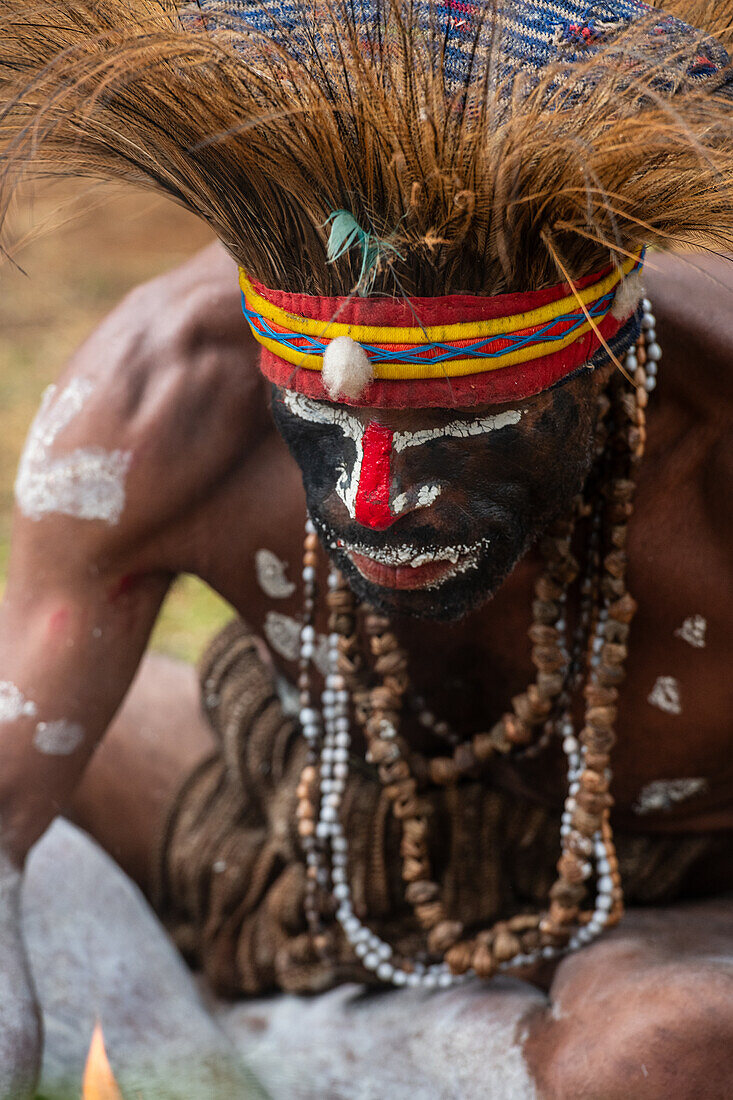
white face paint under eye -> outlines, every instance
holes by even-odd
[[[57,388],[53,385],[45,391],[39,411],[31,429],[20,463],[15,486],[16,501],[23,514],[34,521],[53,514],[61,514],[85,520],[101,520],[111,525],[118,523],[125,505],[125,479],[131,463],[131,453],[119,450],[107,451],[98,447],[78,448],[64,455],[53,457],[51,451],[58,436],[80,412],[94,389],[90,379],[76,378],[56,398]]]
[[[670,676],[660,676],[656,681],[648,699],[650,704],[672,715],[678,715],[682,713],[679,685],[675,678]]]

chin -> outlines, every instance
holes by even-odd
[[[506,536],[485,537],[462,553],[445,555],[437,561],[430,555],[424,564],[385,564],[357,553],[341,540],[333,528],[315,515],[311,516],[331,561],[347,579],[352,590],[359,599],[389,617],[407,617],[446,622],[459,621],[491,599],[525,552],[525,544],[511,546]],[[381,556],[388,560],[393,556],[388,547]]]

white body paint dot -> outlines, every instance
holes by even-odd
[[[85,734],[83,728],[79,724],[62,719],[50,722],[41,722],[37,724],[34,736],[34,745],[39,752],[48,755],[66,756],[76,751],[84,740]]]
[[[16,500],[22,513],[31,520],[37,521],[48,515],[61,514],[85,520],[101,520],[111,525],[118,523],[124,509],[125,499],[125,478],[131,462],[131,453],[118,450],[109,452],[99,447],[79,448],[54,458],[51,451],[58,436],[79,413],[93,391],[93,383],[88,379],[76,378],[57,396],[57,387],[51,385],[44,393],[39,411],[33,424],[20,462],[15,487]]]
[[[633,808],[638,815],[643,815],[659,812],[670,812],[675,805],[703,793],[708,788],[708,781],[703,777],[653,781],[642,789]]]
[[[650,704],[667,713],[674,715],[678,715],[682,713],[679,685],[675,678],[670,676],[661,676],[657,680],[648,698]]]
[[[35,704],[25,698],[20,690],[10,681],[0,681],[0,722],[12,722],[24,717],[34,717],[37,712]]]
[[[675,635],[695,648],[704,648],[706,644],[707,621],[702,615],[696,615],[686,619],[680,628],[675,631]]]
[[[261,549],[255,553],[255,566],[256,576],[260,587],[267,596],[274,599],[284,599],[292,595],[296,589],[296,584],[286,577],[287,565],[278,558],[271,550]]]

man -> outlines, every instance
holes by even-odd
[[[320,637],[341,632],[340,657],[354,655],[349,594],[334,581],[331,623],[310,590],[326,573],[309,530],[301,585],[299,574],[306,501],[322,542],[368,610],[365,625],[394,664],[383,677],[388,702],[354,680],[353,697],[384,734],[404,672],[398,647],[409,655],[410,688],[401,729],[438,827],[430,850],[438,882],[415,877],[430,904],[439,885],[446,896],[444,918],[428,923],[427,901],[414,901],[432,955],[480,972],[482,953],[521,935],[508,910],[535,907],[555,861],[563,798],[557,740],[523,735],[542,726],[519,703],[490,743],[502,758],[477,758],[475,734],[491,728],[533,677],[525,632],[540,564],[530,547],[587,487],[580,521],[605,487],[631,482],[617,475],[606,483],[606,454],[633,473],[642,434],[620,436],[630,407],[612,361],[635,341],[641,319],[667,345],[626,553],[639,605],[615,725],[621,734],[614,758],[614,819],[633,900],[657,901],[730,890],[731,777],[724,677],[730,594],[725,551],[730,532],[718,496],[729,462],[727,267],[723,261],[654,261],[646,279],[656,318],[634,298],[618,310],[620,275],[583,273],[574,293],[614,277],[614,288],[582,304],[598,311],[592,353],[548,382],[467,394],[460,381],[421,383],[420,401],[390,400],[351,343],[323,356],[321,389],[267,346],[275,428],[267,410],[270,389],[258,370],[258,350],[241,317],[234,264],[217,246],[166,278],[134,293],[79,352],[42,407],[20,464],[12,560],[0,626],[4,739],[1,795],[4,851],[17,864],[60,806],[67,805],[139,881],[154,888],[180,940],[222,987],[249,993],[278,984],[312,990],[366,968],[394,979],[392,958],[351,951],[350,928],[370,918],[401,941],[417,934],[398,901],[400,832],[369,768],[325,790],[320,810],[310,796],[304,743],[275,700],[265,663],[300,691],[301,726],[309,728],[309,675]],[[682,1067],[689,1094],[723,1095],[731,1064],[721,1055],[733,1025],[730,978],[711,974],[699,948],[711,934],[702,917],[690,917],[625,963],[601,944],[561,963],[550,994],[560,1009],[536,1016],[526,1051],[532,1075],[545,1095],[616,1096],[630,1089],[641,1053],[656,1096],[670,1092],[669,1066]],[[204,702],[222,745],[218,749],[189,671],[149,660],[115,721],[173,576],[193,572],[219,591],[271,646],[267,654],[237,626],[212,653],[204,677]],[[343,935],[333,926],[334,906],[309,890],[293,820],[321,883],[309,822],[334,839],[328,796],[339,795],[351,847],[351,916],[334,859],[333,883]],[[570,942],[557,921],[575,921],[573,883],[565,883],[543,923],[525,929],[549,955]],[[284,302],[294,322],[312,318],[304,292],[300,309],[245,280],[245,307],[259,340],[269,307]],[[598,889],[616,911],[620,898],[610,842],[602,767],[597,809],[609,858],[599,858]],[[370,235],[358,279],[382,278],[403,242]],[[490,940],[471,940],[467,966],[450,956],[468,928],[501,918]],[[568,690],[539,653],[535,662],[554,700]],[[309,633],[292,632],[305,589]],[[547,649],[541,606],[535,608],[535,647]],[[619,588],[603,577],[618,601],[625,598],[622,560],[617,556]],[[444,797],[431,760],[438,756],[448,774]],[[582,623],[583,591],[565,613]],[[574,832],[577,814],[566,808],[563,839]],[[654,365],[656,337],[638,344]],[[670,1010],[692,988],[694,1008]],[[387,265],[369,272],[370,245]],[[629,1001],[629,965],[641,994]],[[307,934],[303,904],[321,932]],[[386,790],[411,782],[398,770]],[[502,842],[513,866],[496,865]],[[639,262],[628,247],[627,280]],[[17,1041],[7,1064],[24,1061]],[[419,872],[428,857],[415,840]],[[619,1055],[619,1034],[635,1036]],[[568,533],[553,527],[556,548]]]

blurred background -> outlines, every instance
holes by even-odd
[[[214,239],[202,223],[170,202],[142,193],[95,188],[85,181],[84,186],[49,186],[20,193],[7,225],[13,263],[5,259],[0,270],[0,592],[4,584],[10,537],[14,479],[20,453],[44,388],[56,378],[71,353],[130,288],[178,264]],[[181,577],[170,594],[153,636],[153,648],[187,660],[195,660],[211,636],[233,613],[226,604],[194,577]]]

